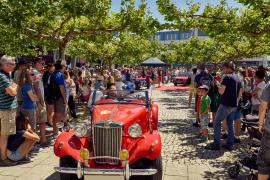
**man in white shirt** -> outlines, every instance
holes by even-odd
[[[251,97],[252,105],[252,112],[257,112],[257,114],[259,110],[259,106],[261,102],[260,98],[264,89],[266,86],[266,84],[264,80],[265,74],[265,72],[261,70],[259,70],[255,72],[255,76],[254,78],[255,80],[254,89],[252,93],[252,99]]]

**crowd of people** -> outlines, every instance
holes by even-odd
[[[242,67],[236,67],[234,63],[230,62],[223,64],[222,68],[208,69],[203,65],[201,65],[198,70],[193,68],[192,82],[190,92],[190,99],[189,103],[191,103],[192,96],[195,92],[195,103],[196,121],[193,125],[201,129],[199,136],[202,142],[207,142],[209,137],[208,130],[212,126],[214,130],[214,142],[210,143],[206,146],[206,149],[211,150],[220,150],[222,147],[230,151],[234,150],[234,143],[241,143],[240,137],[241,133],[241,117],[246,118],[247,114],[258,115],[259,117],[259,130],[262,135],[261,147],[259,152],[257,161],[259,172],[259,179],[267,179],[270,171],[270,124],[269,113],[267,113],[268,107],[270,87],[269,82],[269,69],[265,68],[262,66],[250,68]],[[226,143],[222,145],[221,139],[227,139]],[[210,118],[210,111],[212,114],[212,118]]]
[[[141,81],[135,81],[139,78],[142,78],[148,89],[154,81],[160,85],[160,83],[169,83],[171,69],[134,67],[128,66],[112,69],[110,68],[97,66],[93,67],[82,66],[81,68],[68,68],[65,63],[58,61],[55,64],[47,63],[43,57],[39,57],[32,61],[19,61],[14,57],[3,55],[0,60],[0,128],[1,134],[0,138],[1,166],[6,166],[15,165],[20,161],[30,161],[29,153],[33,151],[48,147],[53,144],[53,140],[59,135],[59,123],[66,126],[68,121],[72,118],[78,118],[77,109],[76,105],[79,103],[85,105],[87,104],[94,89],[102,90],[111,89],[116,90],[129,89],[141,89]],[[50,139],[48,136],[47,127],[53,127],[53,133]]]
[[[91,104],[91,96],[94,90],[121,90],[125,89],[129,90],[141,88],[143,82],[145,82],[146,89],[150,89],[151,84],[156,83],[157,87],[172,82],[175,76],[186,76],[190,77],[190,89],[188,106],[191,106],[193,97],[195,97],[195,103],[196,121],[193,125],[201,128],[199,136],[202,142],[208,142],[209,135],[207,130],[212,126],[214,130],[214,142],[207,145],[206,148],[212,150],[220,150],[221,148],[221,139],[227,139],[227,143],[223,147],[230,151],[234,149],[234,143],[241,143],[240,137],[241,133],[241,123],[240,119],[250,113],[259,115],[260,123],[260,130],[263,135],[262,146],[262,150],[258,159],[260,173],[264,175],[268,172],[270,165],[270,144],[269,140],[270,134],[270,127],[269,116],[267,112],[269,97],[270,99],[269,90],[270,70],[261,66],[257,67],[236,67],[232,62],[224,63],[221,68],[217,67],[208,68],[204,65],[201,65],[196,68],[158,68],[125,66],[111,69],[111,68],[98,66],[90,67],[84,66],[80,68],[68,68],[65,63],[58,61],[54,64],[48,63],[41,57],[36,58],[34,62],[21,61],[17,63],[16,58],[4,55],[0,60],[0,127],[1,131],[0,142],[1,159],[0,164],[7,166],[17,164],[20,160],[30,161],[28,154],[33,150],[48,147],[59,134],[59,129],[58,124],[62,123],[65,127],[71,118],[78,118],[77,107],[78,102],[86,106]],[[50,140],[46,135],[48,126],[53,127],[53,134]]]

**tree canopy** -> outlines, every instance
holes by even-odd
[[[184,57],[189,63],[192,58],[192,62],[200,61],[217,62],[227,60],[238,60],[242,58],[260,56],[269,54],[269,43],[270,38],[269,34],[270,30],[270,4],[265,1],[259,0],[238,0],[239,3],[242,3],[243,8],[230,7],[225,0],[221,0],[217,6],[209,4],[204,8],[202,9],[199,3],[188,2],[188,9],[180,9],[170,0],[157,0],[160,13],[164,15],[166,23],[163,25],[169,29],[183,29],[187,30],[192,29],[199,29],[207,33],[207,34],[211,40],[208,39],[203,41],[191,39],[190,41],[178,44],[178,50],[175,50],[176,54],[189,55]],[[208,55],[213,53],[214,53],[212,59]]]

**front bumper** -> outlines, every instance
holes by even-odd
[[[55,167],[54,170],[60,173],[77,174],[77,177],[80,178],[83,176],[107,176],[105,177],[112,176],[117,176],[122,177],[127,180],[132,176],[134,175],[136,176],[140,176],[153,175],[157,173],[157,170],[155,169],[130,169],[128,163],[126,163],[125,167],[122,169],[95,169],[83,167],[81,167],[81,163],[82,162],[78,161],[77,166],[77,168],[65,167]]]

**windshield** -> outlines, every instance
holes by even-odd
[[[114,90],[107,90],[105,91],[95,90],[90,98],[93,98],[89,101],[92,101],[92,105],[111,104],[134,104],[147,106],[148,104],[148,92],[146,91],[137,91],[131,90],[133,91],[125,90],[120,90],[122,91]]]

